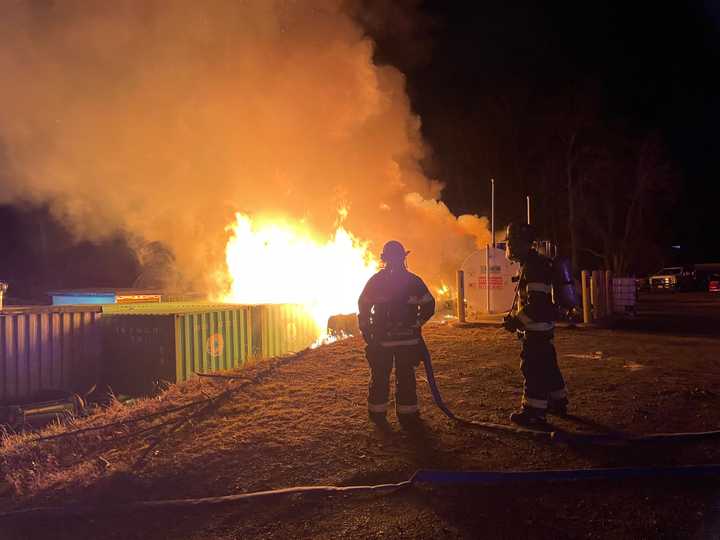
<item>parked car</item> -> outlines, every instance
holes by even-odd
[[[695,273],[693,269],[689,267],[676,266],[678,267],[667,267],[662,269],[649,277],[650,290],[689,290],[694,287],[695,279]]]
[[[636,288],[638,292],[646,291],[650,290],[649,276],[642,276],[640,277],[636,277],[635,280]]]
[[[716,273],[717,274],[713,274],[709,277],[708,286],[708,291],[711,292],[720,293],[720,274]]]

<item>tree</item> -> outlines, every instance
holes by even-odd
[[[526,176],[534,178],[534,184],[541,187],[537,194],[543,197],[545,232],[551,224],[555,242],[567,243],[574,271],[578,271],[586,253],[603,262],[602,266],[620,275],[626,274],[649,253],[658,253],[657,244],[661,237],[659,226],[664,210],[673,198],[678,172],[669,160],[662,138],[656,133],[629,134],[631,129],[619,122],[609,122],[603,114],[599,95],[589,87],[578,87],[571,96],[544,103],[544,110],[533,126],[529,127],[528,147],[532,147],[527,164]],[[558,223],[568,223],[564,233]]]
[[[584,173],[584,181],[578,194],[583,222],[594,239],[599,240],[599,250],[589,245],[584,248],[603,260],[605,268],[621,275],[626,274],[643,253],[657,241],[657,225],[664,206],[673,198],[678,173],[666,157],[663,141],[657,133],[650,133],[638,140],[619,143],[613,150],[604,152],[602,158],[594,161]]]

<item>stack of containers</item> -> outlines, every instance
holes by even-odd
[[[110,386],[116,394],[142,395],[153,392],[159,382],[164,381],[172,383],[187,380],[195,373],[207,373],[240,367],[251,358],[276,356],[299,351],[311,345],[319,335],[317,327],[307,311],[302,306],[288,305],[263,305],[253,306],[230,304],[193,303],[157,303],[151,304],[103,305],[103,371],[102,382]]]

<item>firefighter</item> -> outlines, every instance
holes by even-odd
[[[390,377],[394,364],[395,370],[395,407],[398,420],[404,429],[413,429],[420,426],[419,410],[416,389],[415,369],[423,358],[424,349],[420,327],[431,318],[435,310],[435,301],[422,279],[407,270],[406,261],[407,252],[400,242],[390,241],[385,244],[381,256],[384,267],[368,281],[358,300],[359,312],[359,326],[366,344],[366,356],[371,372],[368,396],[368,411],[370,420],[379,425],[386,425],[386,414],[388,407]]]
[[[523,223],[511,223],[507,229],[506,258],[521,263],[517,307],[505,317],[503,327],[510,332],[517,333],[522,342],[520,369],[524,377],[524,389],[521,409],[510,416],[510,421],[527,426],[543,426],[546,421],[546,412],[561,415],[567,414],[568,400],[564,380],[557,363],[556,353],[553,342],[555,321],[557,312],[551,296],[553,273],[553,262],[532,248],[536,237],[534,227]]]

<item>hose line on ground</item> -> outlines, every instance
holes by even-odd
[[[295,495],[319,494],[323,495],[368,493],[387,494],[411,487],[491,486],[518,483],[643,479],[663,480],[672,479],[715,478],[720,476],[720,465],[707,465],[667,467],[554,470],[520,471],[471,471],[417,470],[409,480],[396,483],[373,485],[343,486],[304,486],[205,498],[138,501],[107,505],[92,505],[74,504],[63,506],[27,508],[0,513],[0,520],[35,520],[40,519],[96,516],[103,514],[116,514],[146,510],[189,508],[213,506]]]
[[[427,380],[434,401],[440,410],[450,419],[464,425],[494,431],[506,432],[554,442],[613,446],[624,445],[632,443],[673,443],[703,441],[711,439],[720,438],[720,431],[691,432],[687,433],[663,433],[643,435],[588,433],[573,432],[561,430],[547,431],[524,428],[465,419],[456,416],[445,404],[438,388],[434,373],[430,354],[425,342],[421,339],[421,346],[423,353],[423,362],[427,376]]]

